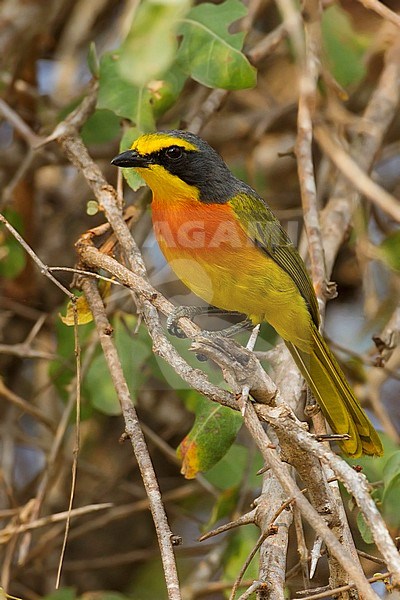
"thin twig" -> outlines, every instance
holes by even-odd
[[[384,67],[376,87],[373,92],[362,118],[364,123],[363,132],[354,135],[350,145],[349,152],[365,172],[369,172],[376,156],[382,144],[384,136],[398,109],[400,97],[400,36],[396,36],[392,45],[386,50]],[[331,272],[339,249],[348,230],[354,210],[359,201],[359,195],[341,174],[335,182],[329,201],[321,213],[321,223],[324,241],[325,255],[328,277]]]
[[[349,584],[335,588],[330,588],[325,591],[302,598],[302,600],[319,600],[323,598],[329,597],[336,596],[344,592],[357,587],[353,584]],[[370,583],[373,583],[390,577],[390,572],[385,572],[387,573],[380,574],[366,580]]]
[[[314,135],[321,148],[329,157],[354,188],[371,200],[374,204],[398,222],[400,222],[400,207],[397,199],[376,183],[366,174],[343,148],[339,144],[334,138],[332,134],[326,126],[319,124],[314,128]]]
[[[48,417],[44,413],[29,402],[28,402],[7,388],[0,376],[0,396],[4,397],[7,400],[12,403],[25,413],[29,414],[53,432],[54,432],[56,426],[53,420]]]
[[[73,451],[73,457],[71,475],[71,487],[69,500],[68,513],[60,556],[58,566],[55,587],[55,589],[59,589],[62,569],[70,527],[72,515],[73,503],[75,495],[77,475],[77,471],[78,457],[80,445],[80,425],[81,403],[81,349],[79,341],[78,324],[78,311],[75,303],[73,306],[74,332],[74,347],[76,372],[75,376],[76,396],[76,408],[75,431],[75,443]]]
[[[5,226],[20,244],[29,255],[35,263],[39,268],[41,273],[53,282],[72,302],[76,302],[76,296],[66,288],[53,276],[49,270],[48,266],[44,264],[33,250],[18,232],[0,212],[0,223],[3,223]]]
[[[150,507],[155,525],[160,548],[169,600],[181,600],[179,585],[172,542],[172,533],[169,527],[156,477],[141,428],[130,395],[115,346],[110,336],[112,328],[107,318],[100,295],[95,284],[92,280],[86,280],[81,284],[94,316],[99,337],[112,379],[120,401],[125,423],[126,432],[131,440],[132,446],[138,463],[149,500]]]
[[[320,22],[322,10],[319,0],[305,0],[303,11],[306,16],[304,21],[305,35],[305,52],[304,65],[301,70],[300,81],[300,90],[298,110],[296,152],[302,204],[310,258],[312,279],[318,296],[323,300],[327,298],[327,288],[325,262],[321,230],[319,219],[317,194],[314,171],[312,151],[313,129],[313,116],[315,111],[317,92],[317,84],[320,70],[321,34]]]
[[[16,129],[22,138],[24,138],[30,147],[34,148],[43,142],[43,139],[39,136],[36,135],[23,119],[19,116],[17,112],[12,109],[4,100],[0,98],[0,111],[3,115],[6,120]]]
[[[69,514],[75,517],[79,517],[83,515],[90,514],[94,512],[101,511],[113,507],[113,503],[104,503],[98,504],[89,505],[74,509],[52,514],[44,517],[39,518],[29,522],[16,525],[11,525],[3,529],[0,534],[0,544],[7,542],[11,536],[13,536],[23,532],[40,528],[45,527],[51,524],[66,521]]]
[[[400,28],[400,16],[393,11],[388,7],[378,0],[358,0],[364,7],[375,12],[387,21],[388,21]]]
[[[345,486],[349,492],[354,498],[371,530],[374,540],[393,575],[396,582],[400,582],[400,557],[374,501],[370,497],[368,483],[363,475],[354,471],[349,465],[322,444],[316,441],[295,418],[293,414],[287,406],[281,403],[279,393],[275,391],[277,405],[271,407],[266,404],[260,405],[249,404],[253,412],[257,410],[259,417],[269,423],[283,440],[287,436],[288,443],[295,444],[297,448],[302,448],[308,456],[317,457],[331,468],[334,474]],[[196,342],[196,350],[208,356],[222,368],[225,375],[231,373],[233,378],[237,378],[239,387],[242,378],[253,379],[251,371],[243,356],[239,357],[236,353],[246,353],[244,349],[237,346],[226,355],[221,352],[223,345],[228,343],[232,344],[231,340],[211,340],[207,338],[199,338]],[[261,374],[257,381],[257,387],[250,390],[255,399],[259,393],[263,396]],[[274,385],[267,374],[263,371],[265,386],[269,394],[273,392]],[[269,439],[264,441],[263,453],[268,452],[272,448]],[[353,575],[340,559],[338,561],[352,578]],[[297,495],[302,493],[296,488],[295,500],[301,509]],[[321,530],[316,529],[316,533],[321,535],[327,544],[327,540]],[[271,461],[265,461],[271,467]],[[355,568],[354,560],[351,565]]]
[[[48,268],[50,272],[70,272],[79,275],[83,275],[111,283],[115,285],[121,286],[122,284],[118,281],[114,279],[109,278],[100,274],[93,272],[77,268],[68,267],[60,266],[52,266]]]
[[[268,586],[265,582],[259,581],[254,581],[248,588],[238,599],[239,600],[249,600],[252,596],[253,594],[259,590],[266,588],[267,590]]]
[[[254,46],[247,51],[246,54],[250,61],[255,64],[261,60],[265,56],[272,53],[287,36],[288,34],[287,30],[284,24],[280,24],[276,29],[269,33]]]
[[[239,588],[241,582],[246,571],[257,552],[268,535],[268,532],[263,532],[259,537],[256,543],[248,555],[243,563],[237,576],[231,591],[230,595],[229,600],[234,600],[234,599]]]
[[[256,519],[256,509],[255,509],[243,515],[237,519],[228,523],[222,525],[206,533],[199,537],[199,541],[201,542],[225,532],[243,525],[246,525],[251,523],[255,523]]]

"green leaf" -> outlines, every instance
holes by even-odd
[[[366,544],[373,544],[374,540],[370,529],[366,522],[362,513],[358,511],[357,518],[357,525],[363,540]]]
[[[399,498],[400,496],[400,472],[397,475],[393,477],[387,485],[385,485],[382,498],[381,509],[382,512],[388,525],[392,527],[397,527],[400,523]]]
[[[230,515],[236,507],[239,496],[240,487],[231,487],[233,488],[228,488],[221,493],[217,499],[214,505],[208,522],[202,526],[202,531],[208,531],[215,523],[221,519]]]
[[[83,395],[95,409],[109,416],[113,416],[121,414],[121,410],[117,395],[112,381],[104,355],[101,353],[93,359],[85,375],[82,386]]]
[[[87,60],[89,69],[93,77],[98,78],[99,76],[99,70],[100,66],[99,64],[99,60],[96,47],[95,42],[92,41],[89,46],[89,48]]]
[[[178,44],[176,34],[179,19],[185,15],[190,6],[190,0],[170,0],[166,2],[162,0],[147,0],[147,2],[142,2],[136,14],[130,31],[120,50],[120,59],[117,66],[122,78],[139,87],[146,85],[152,80],[160,78],[162,74],[167,72],[175,58]]]
[[[178,32],[184,37],[178,52],[178,58],[183,68],[190,74],[192,78],[206,86],[228,89],[240,89],[254,87],[256,83],[256,71],[241,51],[245,34],[241,32],[232,34],[228,32],[228,28],[232,23],[246,14],[247,10],[240,0],[227,0],[221,4],[204,3],[193,8],[181,22]]]
[[[398,451],[393,454],[389,458],[386,463],[383,470],[383,478],[385,486],[387,486],[391,483],[392,479],[396,478],[400,473],[400,451]]]
[[[157,558],[147,558],[143,562],[135,575],[129,584],[129,598],[126,600],[168,600],[165,585],[164,574],[161,560]]]
[[[258,537],[258,529],[252,525],[238,528],[229,540],[227,550],[224,557],[224,570],[223,577],[224,581],[232,582],[236,580],[237,576],[250,553],[256,544]],[[257,580],[258,574],[257,553],[245,572],[245,578],[251,580]],[[237,598],[241,595],[238,593],[236,597]]]
[[[261,485],[260,477],[256,474],[258,470],[262,468],[263,464],[262,457],[258,454],[251,461],[251,468],[249,474],[249,449],[239,444],[235,443],[229,449],[222,459],[211,469],[206,473],[206,479],[220,490],[224,490],[236,487],[241,485],[245,476],[249,487],[256,488]]]
[[[123,318],[117,315],[113,322],[116,347],[119,355],[126,380],[131,393],[132,397],[136,399],[138,391],[145,379],[144,372],[144,367],[148,358],[152,352],[152,343],[145,327],[139,327],[138,331],[135,331],[137,326],[137,317],[129,314],[123,314]]]
[[[399,501],[400,491],[400,451],[396,451],[386,462],[383,472],[383,478],[384,484],[381,508],[383,514],[390,525],[396,528],[400,523]]]
[[[152,104],[154,113],[157,117],[163,114],[173,105],[181,91],[187,78],[186,74],[179,63],[175,62],[170,68],[167,73],[163,75],[161,79],[149,82],[148,87],[153,94],[153,104]]]
[[[25,251],[20,244],[6,228],[4,225],[0,229],[0,276],[10,279],[16,278],[21,273],[25,267],[27,259]],[[22,235],[23,235],[22,217],[15,211],[6,208],[4,215],[13,227]]]
[[[396,271],[400,271],[400,231],[396,231],[388,236],[380,245],[380,255],[383,261],[391,268]]]
[[[112,112],[108,110],[102,110],[98,109],[91,115],[82,128],[82,137],[85,145],[105,143],[114,139],[120,135],[120,119]]]
[[[365,75],[366,69],[364,62],[364,56],[369,44],[369,40],[368,36],[360,34],[353,29],[351,21],[346,12],[336,5],[328,7],[324,12],[322,18],[322,26],[323,46],[328,60],[328,64],[336,80],[343,86],[355,85],[361,81]]]
[[[105,53],[100,60],[100,81],[98,101],[98,108],[101,108],[110,110],[120,117],[130,119],[132,123],[140,132],[153,131],[155,128],[155,123],[152,106],[153,94],[148,88],[135,86],[130,82],[121,77],[120,71],[118,65],[120,58],[120,52]]]
[[[81,595],[79,600],[129,600],[129,597],[126,596],[117,592],[110,591],[106,590],[92,590]]]
[[[44,596],[43,600],[75,600],[76,596],[76,592],[74,588],[70,587],[65,587],[57,590],[49,594]]]
[[[114,336],[115,343],[132,399],[136,399],[138,391],[144,381],[143,368],[147,358],[151,353],[151,343],[144,328],[139,328],[138,332],[134,333],[137,322],[136,316],[124,315],[123,320],[121,315],[116,315],[113,320]],[[85,397],[90,401],[91,405],[101,412],[108,415],[117,415],[121,412],[119,403],[104,355],[101,353],[93,359],[83,382],[83,389]]]
[[[140,176],[135,169],[131,168],[123,168],[122,170],[123,176],[127,182],[130,187],[135,191],[146,184]],[[131,147],[133,143],[139,136],[141,132],[136,127],[132,127],[125,130],[120,143],[120,152],[127,150]]]
[[[189,479],[194,478],[199,471],[207,471],[219,461],[226,453],[232,444],[242,424],[242,418],[240,414],[226,407],[213,403],[192,391],[191,401],[193,405],[192,409],[196,415],[195,422],[190,432],[182,441],[178,448],[177,453],[182,462],[181,472]]]
[[[74,328],[66,325],[59,319],[57,319],[55,325],[56,345],[58,358],[49,363],[49,377],[63,400],[66,400],[68,395],[68,387],[72,379],[76,374],[75,355],[74,350],[75,346],[74,335]],[[66,313],[68,302],[65,302],[60,309],[61,313]],[[84,325],[82,330],[92,330],[94,325]],[[80,342],[82,343],[81,328],[79,334]]]

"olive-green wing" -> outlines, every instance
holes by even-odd
[[[318,327],[320,320],[317,298],[310,278],[306,270],[304,262],[287,234],[262,198],[256,195],[254,191],[250,189],[240,193],[229,201],[230,206],[237,216],[239,222],[251,240],[272,259],[292,278],[309,308],[314,323]]]

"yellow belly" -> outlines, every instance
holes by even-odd
[[[271,259],[256,247],[237,249],[204,249],[200,252],[194,252],[187,249],[169,247],[159,239],[160,246],[170,266],[178,277],[191,291],[210,304],[224,310],[241,312],[249,316],[254,323],[266,321],[271,324],[282,338],[293,343],[305,351],[310,351],[312,346],[311,327],[311,318],[305,302],[291,278]]]

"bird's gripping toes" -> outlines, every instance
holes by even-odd
[[[265,321],[269,322],[284,340],[334,433],[350,437],[338,442],[348,456],[357,457],[363,454],[380,455],[384,452],[378,435],[356,398],[341,369],[319,331],[320,320],[317,301],[313,286],[302,259],[286,233],[263,199],[248,185],[234,177],[222,159],[204,140],[188,132],[173,130],[143,135],[136,140],[130,149],[114,158],[112,162],[116,166],[136,169],[153,192],[152,213],[155,236],[166,259],[176,274],[189,289],[211,305],[223,310],[243,313],[255,324]]]

